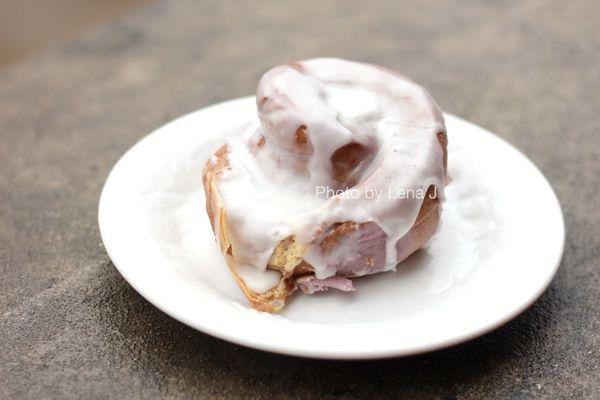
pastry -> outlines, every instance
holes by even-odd
[[[276,67],[266,73],[259,82],[256,97],[258,118],[249,129],[224,145],[207,161],[203,173],[207,212],[221,251],[234,277],[253,307],[261,311],[276,312],[283,307],[288,296],[298,289],[310,294],[331,288],[344,291],[354,291],[353,278],[395,269],[396,265],[425,244],[439,225],[446,178],[447,158],[447,138],[442,112],[426,90],[399,74],[379,66],[321,57]]]

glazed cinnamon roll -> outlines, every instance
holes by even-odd
[[[354,291],[353,278],[390,270],[427,242],[439,225],[447,165],[447,139],[443,117],[439,107],[424,89],[401,75],[378,66],[323,57],[276,67],[267,72],[259,82],[256,97],[258,120],[248,131],[225,144],[207,162],[203,175],[207,211],[217,240],[232,274],[254,308],[274,313],[284,306],[286,298],[298,288],[308,294],[332,288],[344,291]]]

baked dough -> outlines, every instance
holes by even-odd
[[[351,278],[395,269],[396,265],[425,244],[439,224],[444,193],[447,162],[447,139],[442,113],[430,95],[422,88],[401,75],[378,66],[325,58],[304,61],[273,68],[262,77],[257,92],[258,121],[247,130],[221,147],[206,164],[203,174],[207,212],[222,253],[234,277],[253,307],[262,311],[275,312],[283,307],[286,299],[298,288],[308,294],[331,288],[347,291],[355,290]]]

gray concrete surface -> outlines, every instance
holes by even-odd
[[[279,399],[424,398],[452,399],[511,398],[600,398],[600,231],[599,183],[600,171],[600,17],[596,1],[503,1],[491,2],[356,2],[205,2],[199,3],[161,2],[119,22],[28,59],[0,73],[0,399],[267,398]],[[179,115],[214,102],[252,93],[259,75],[273,64],[320,55],[336,56],[379,63],[402,71],[425,85],[444,108],[495,131],[529,156],[546,173],[563,206],[567,230],[565,254],[557,276],[539,301],[514,321],[486,336],[446,350],[410,358],[365,362],[313,361],[263,353],[220,341],[180,324],[141,298],[118,274],[101,245],[96,219],[98,196],[111,166],[126,149],[154,128]]]

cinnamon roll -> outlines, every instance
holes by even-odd
[[[447,158],[447,138],[442,112],[426,90],[399,74],[378,66],[336,59],[320,58],[275,67],[266,73],[259,82],[256,97],[258,116],[256,123],[243,134],[222,146],[206,163],[203,173],[207,212],[222,253],[234,277],[254,308],[274,313],[284,306],[286,298],[299,288],[309,294],[331,288],[344,291],[355,290],[352,278],[390,270],[427,242],[439,225],[446,178]]]

